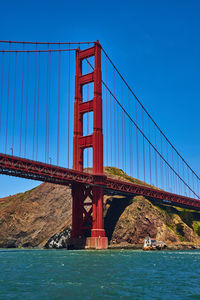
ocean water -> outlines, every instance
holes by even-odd
[[[200,251],[172,251],[148,252],[128,250],[86,251],[46,250],[0,250],[0,299],[42,299],[40,300],[67,299],[167,299],[173,300],[176,299],[200,299]]]

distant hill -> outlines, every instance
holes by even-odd
[[[71,190],[67,187],[47,183],[43,183],[36,188],[26,192],[5,198],[0,199],[0,247],[45,247],[65,247],[71,224],[71,211],[72,207]],[[173,248],[182,247],[200,247],[200,213],[181,208],[169,207],[162,204],[154,204],[140,195],[132,198],[119,195],[114,196],[104,196],[105,229],[109,239],[110,247],[132,247],[136,245],[141,246],[146,236],[165,242]],[[106,167],[105,171],[109,177],[120,179],[141,185],[147,185],[147,184],[129,176],[121,170],[116,168]]]

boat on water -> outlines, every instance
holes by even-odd
[[[155,239],[151,239],[149,236],[145,238],[143,248],[144,251],[155,250],[161,250],[165,248],[166,247],[165,243],[161,241],[156,241]]]

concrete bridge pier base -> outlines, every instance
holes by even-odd
[[[93,199],[92,204],[92,224],[91,237],[86,238],[86,248],[99,249],[107,249],[108,247],[108,239],[105,235],[104,225],[103,206],[104,189],[100,187],[93,187],[92,190]],[[99,176],[100,180],[104,180],[104,176]]]
[[[90,237],[86,238],[86,240],[85,249],[89,249],[104,250],[108,248],[108,238],[106,237]]]

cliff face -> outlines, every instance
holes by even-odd
[[[71,202],[71,190],[67,187],[44,183],[36,188],[25,193],[2,199],[0,199],[0,247],[43,247],[46,245],[49,247],[65,247],[70,233],[72,200]],[[143,197],[137,196],[133,198],[129,198],[122,196],[105,196],[104,201],[105,229],[111,245],[123,245],[142,244],[146,236],[168,243],[180,243],[187,242],[195,244],[200,244],[200,213],[187,210],[180,208],[168,207],[152,203]],[[106,171],[110,176],[133,182],[133,178],[129,177],[121,171],[113,168],[107,168]],[[137,181],[137,184],[145,184]]]

